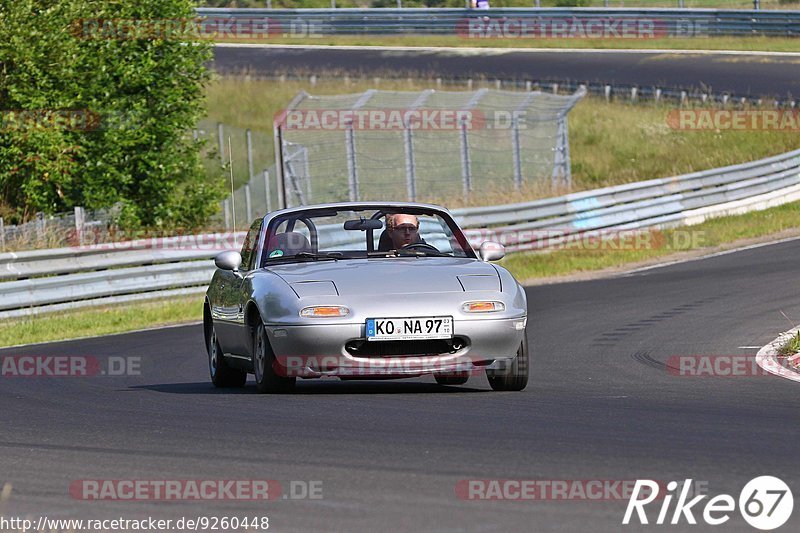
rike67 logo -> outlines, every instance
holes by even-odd
[[[773,530],[783,525],[790,518],[793,508],[793,498],[790,488],[781,479],[771,476],[760,476],[749,481],[741,491],[738,498],[738,509],[745,521],[751,526],[760,530]],[[701,505],[702,500],[708,495],[698,495],[689,500],[692,483],[692,479],[686,479],[682,485],[675,481],[668,482],[655,524],[662,525],[668,523],[674,525],[685,523],[694,525],[698,523],[694,513],[700,514],[704,522],[709,525],[719,525],[727,523],[737,507],[737,503],[733,496],[726,494],[715,496]],[[627,506],[622,523],[627,525],[637,518],[640,524],[650,524],[645,507],[656,500],[659,495],[659,484],[652,480],[637,480]],[[671,509],[674,498],[678,497],[674,507]]]

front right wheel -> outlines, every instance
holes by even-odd
[[[216,388],[242,387],[246,384],[247,376],[247,372],[242,370],[232,368],[225,359],[214,328],[212,323],[208,341],[207,350],[209,362],[209,371],[212,383]]]
[[[506,364],[505,368],[496,370],[486,370],[487,378],[492,389],[496,391],[520,391],[524,389],[528,383],[529,365],[527,336],[525,336],[514,359]]]
[[[278,366],[278,362],[266,336],[266,329],[260,320],[254,332],[253,347],[254,347],[253,362],[255,378],[257,388],[260,393],[287,393],[295,389],[296,378],[282,376],[277,372]]]

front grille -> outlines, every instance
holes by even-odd
[[[436,340],[373,341],[369,342],[362,339],[348,342],[345,348],[351,355],[361,357],[394,357],[451,354],[462,350],[467,344],[466,338],[455,337],[451,339]]]

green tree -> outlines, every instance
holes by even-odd
[[[189,133],[203,113],[204,87],[210,76],[205,64],[212,58],[209,43],[187,40],[191,33],[155,31],[162,27],[183,28],[194,16],[192,0],[0,0],[0,109],[4,110],[0,134],[0,201],[24,219],[36,211],[57,212],[79,204],[91,209],[120,204],[126,224],[165,227],[202,224],[215,210],[221,190],[206,179],[198,145]],[[20,110],[36,113],[52,111],[41,124],[14,121]],[[52,116],[89,117],[88,128],[78,124],[53,126]],[[122,31],[128,22],[145,21],[149,30],[133,36]]]

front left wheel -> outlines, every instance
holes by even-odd
[[[257,388],[260,393],[287,393],[295,389],[296,378],[281,376],[277,371],[279,366],[277,360],[266,336],[266,329],[260,321],[254,331],[253,348],[253,362],[256,384]]]
[[[243,387],[247,379],[247,372],[242,370],[232,368],[225,359],[214,328],[212,323],[207,347],[210,377],[213,384],[216,388]]]

